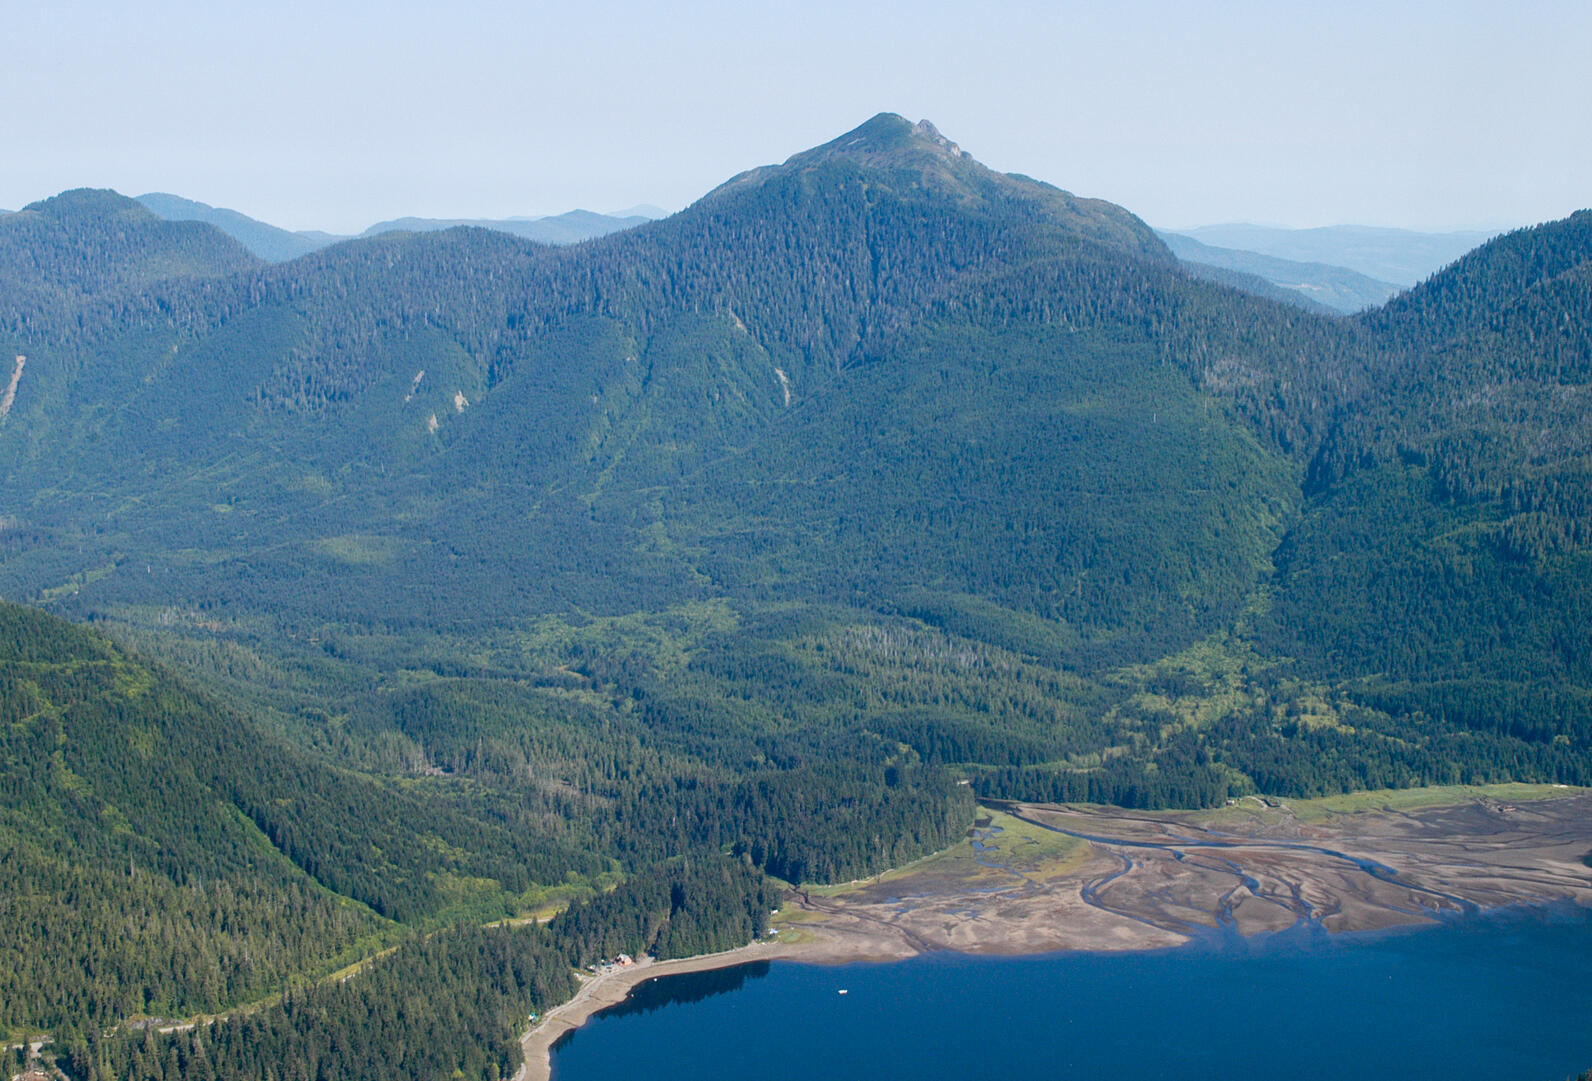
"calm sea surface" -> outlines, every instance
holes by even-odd
[[[976,958],[942,953],[899,963],[831,966],[762,962],[711,972],[664,977],[640,986],[627,1002],[598,1015],[556,1047],[552,1062],[555,1081],[780,1079],[870,1081],[893,1079],[1064,1079],[1128,1081],[1260,1078],[1296,1081],[1367,1079],[1454,1081],[1558,1081],[1592,1066],[1592,912],[1536,910],[1473,918],[1415,931],[1332,936],[1303,930],[1249,941],[1220,938],[1176,950],[1129,954],[1059,954],[1021,958]]]

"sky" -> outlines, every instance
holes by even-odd
[[[1355,223],[1435,230],[1509,227],[1558,217],[1592,204],[1592,2],[1559,2],[1132,2],[740,2],[362,3],[0,0],[0,24],[9,43],[0,73],[0,208],[12,209],[71,187],[112,187],[128,195],[164,190],[292,228],[348,233],[393,216],[502,217],[649,204],[676,210],[736,173],[829,140],[883,110],[928,120],[984,163],[1122,204],[1161,228],[1242,220],[1295,227]]]

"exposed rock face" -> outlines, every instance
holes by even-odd
[[[16,392],[26,361],[26,357],[22,355],[17,355],[13,372],[3,393],[0,393],[0,419],[6,418],[14,402]]]

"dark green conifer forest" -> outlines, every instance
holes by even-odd
[[[778,883],[846,882],[942,849],[965,834],[978,797],[1204,808],[1252,792],[1293,798],[1369,788],[1510,780],[1592,785],[1592,211],[1498,237],[1381,308],[1350,317],[1317,314],[1192,276],[1128,210],[982,167],[928,127],[885,115],[828,144],[734,178],[674,217],[564,248],[477,229],[380,234],[267,265],[207,224],[165,222],[113,192],[69,192],[0,218],[0,392],[17,372],[0,424],[0,893],[0,1033],[47,1032],[69,1078],[502,1077],[516,1068],[522,1020],[571,994],[574,969],[619,952],[680,956],[743,944],[764,931]],[[169,1035],[149,1022],[219,1018]]]

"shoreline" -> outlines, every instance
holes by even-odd
[[[1270,803],[1194,814],[1019,803],[984,807],[981,820],[964,843],[896,870],[837,888],[790,889],[773,924],[783,936],[713,954],[638,965],[583,979],[576,995],[520,1037],[524,1061],[512,1081],[550,1081],[552,1044],[653,977],[723,968],[761,959],[825,964],[895,961],[934,952],[999,955],[1084,951],[1106,953],[1174,948],[1214,932],[1254,935],[1283,931],[1303,921],[1332,934],[1437,924],[1446,915],[1484,914],[1519,904],[1570,902],[1592,910],[1592,872],[1582,861],[1592,847],[1592,792],[1583,789],[1549,793],[1475,792],[1452,804],[1348,810]]]
[[[934,1021],[922,1028],[919,1016],[967,1016],[986,1003],[1013,993],[1027,1002],[1014,1038],[1021,1045],[1040,1039],[1049,1021],[1069,1043],[1045,1048],[1055,1054],[1092,1043],[1119,1046],[1119,1040],[1094,1038],[1097,1032],[1113,1033],[1125,1001],[1137,1001],[1140,994],[1172,1013],[1186,1005],[1186,989],[1208,975],[1225,992],[1202,1003],[1208,1016],[1185,1026],[1157,1057],[1172,1049],[1202,1048],[1206,1034],[1237,1017],[1251,1021],[1261,1012],[1315,1057],[1339,1053],[1340,1043],[1313,1044],[1313,1016],[1300,1016],[1287,1004],[1277,1011],[1269,1003],[1289,1003],[1307,983],[1295,978],[1302,973],[1328,976],[1323,986],[1342,983],[1341,957],[1356,958],[1350,988],[1385,1007],[1374,1016],[1393,1019],[1388,1035],[1396,1044],[1419,1043],[1398,1020],[1407,1005],[1407,992],[1388,982],[1418,976],[1423,1004],[1441,996],[1429,992],[1468,985],[1478,957],[1496,963],[1493,946],[1510,960],[1488,974],[1504,976],[1511,1003],[1531,1002],[1540,976],[1582,994],[1585,984],[1561,962],[1538,966],[1534,958],[1573,957],[1592,927],[1592,905],[1563,912],[1563,903],[1543,903],[1547,913],[1510,911],[1524,906],[1509,906],[1440,920],[1425,926],[1342,932],[1343,945],[1294,935],[1263,947],[1254,957],[1264,958],[1258,982],[1250,965],[1234,966],[1235,959],[1248,956],[1248,948],[1157,950],[1128,969],[1096,965],[1087,955],[1053,954],[1013,973],[990,972],[986,962],[937,962],[908,979],[867,964],[849,974],[801,965],[801,958],[774,958],[797,963],[783,967],[762,964],[751,978],[734,978],[703,985],[691,980],[677,991],[647,989],[641,993],[648,1013],[662,1007],[662,1020],[631,1017],[587,1035],[592,1045],[565,1051],[565,1068],[594,1076],[620,1076],[655,1054],[690,1063],[721,1036],[733,1044],[724,1063],[696,1070],[696,1077],[756,1073],[755,1062],[801,1063],[832,1059],[837,1050],[863,1048],[885,1077],[891,1074],[890,1049],[879,1047],[880,1033],[910,1034],[932,1048],[943,1034]],[[956,1045],[916,1061],[923,1071],[947,1070],[941,1062],[958,1062],[953,1076],[967,1076],[988,1065],[987,1049],[977,1048],[976,1066],[964,1061]],[[850,1002],[879,1017],[872,1033],[830,1013],[835,991],[850,986]],[[703,995],[734,1000],[760,981],[767,985],[743,1002],[719,1009],[705,1025],[696,1008]],[[1075,990],[1094,983],[1111,991],[1091,996],[1115,1014],[1092,1013]],[[1445,1017],[1462,1017],[1474,1001],[1462,997],[1443,1012]],[[1102,1045],[1088,1049],[1107,1071],[1116,1061]],[[1039,1058],[1022,1048],[1022,1060],[1005,1073],[1020,1073]],[[1529,1004],[1515,1021],[1536,1023],[1542,1013]],[[1445,969],[1441,985],[1426,968],[1432,961]],[[966,1001],[963,985],[980,991],[979,1001]],[[1253,998],[1256,982],[1266,983],[1267,997]],[[1514,1056],[1521,1046],[1492,1038]],[[1462,1027],[1449,1035],[1465,1040],[1475,1033]],[[1356,1005],[1339,1024],[1357,1024]],[[798,1024],[817,1015],[832,1024]],[[759,1033],[759,1025],[773,1025],[778,1033]],[[1292,1042],[1273,1050],[1283,1055],[1295,1047]],[[947,998],[964,1009],[945,1009]],[[1239,1014],[1231,1014],[1232,1003],[1243,1003]],[[1562,1039],[1563,1029],[1543,1034]],[[640,1031],[628,1023],[642,1020]]]
[[[550,1081],[552,1047],[562,1036],[579,1028],[594,1014],[622,1002],[634,988],[653,978],[729,967],[757,960],[800,959],[792,955],[802,952],[801,945],[759,941],[726,951],[661,961],[641,961],[630,967],[584,978],[574,997],[552,1009],[519,1039],[524,1061],[510,1081]]]
[[[544,1019],[520,1037],[523,1063],[509,1081],[551,1081],[552,1048],[564,1034],[578,1030],[597,1013],[624,1002],[635,988],[653,978],[715,970],[763,960],[828,965],[896,962],[924,955],[922,950],[871,956],[843,956],[813,940],[797,943],[754,943],[717,953],[660,962],[638,963],[635,967],[587,979],[576,997],[548,1012]],[[1190,936],[1180,942],[1160,945],[1107,944],[1098,947],[1058,950],[939,950],[969,956],[1041,956],[1048,953],[1126,953],[1180,948],[1194,941]],[[1332,936],[1416,931],[1441,925],[1443,920],[1435,916],[1416,921],[1329,930]],[[1573,902],[1549,899],[1516,902],[1457,917],[1463,919],[1480,919],[1520,907],[1548,909]],[[1592,911],[1592,904],[1576,906]]]

